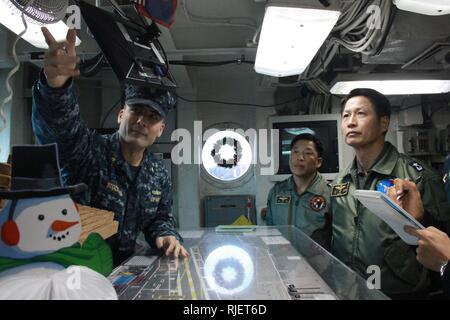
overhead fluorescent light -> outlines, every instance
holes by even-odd
[[[283,77],[301,74],[306,69],[326,39],[338,20],[341,11],[310,8],[287,7],[277,6],[267,6],[265,14],[258,46],[255,64],[255,72],[276,77]]]
[[[0,23],[2,24],[11,31],[16,34],[20,34],[24,29],[24,27],[21,16],[17,11],[12,9],[5,1],[0,1],[0,12],[2,12],[0,18]],[[48,48],[41,30],[42,25],[38,25],[27,21],[27,32],[21,37],[32,45],[38,48],[44,49]],[[45,25],[49,30],[57,41],[65,41],[68,29],[67,25],[63,21],[59,21],[59,22],[52,24]],[[81,43],[80,39],[77,36],[76,45],[78,45]]]
[[[420,14],[436,16],[450,14],[450,2],[447,0],[393,0],[394,3],[399,9],[416,13]]]
[[[346,95],[352,90],[358,88],[370,88],[376,90],[385,95],[402,95],[425,94],[440,94],[450,92],[450,74],[440,74],[363,74],[365,75],[356,74],[354,75],[338,76],[335,80],[330,92],[336,95]]]

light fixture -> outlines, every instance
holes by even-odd
[[[336,95],[346,95],[352,90],[358,88],[370,88],[376,90],[385,95],[401,95],[424,94],[440,94],[450,92],[450,74],[441,73],[429,74],[393,73],[395,74],[359,74],[339,75],[335,80],[330,92]]]
[[[207,255],[204,265],[204,276],[209,288],[217,292],[217,293],[229,296],[238,294],[248,288],[252,282],[254,277],[254,264],[252,259],[248,253],[242,248],[232,245],[225,245],[215,249]]]
[[[48,48],[41,30],[42,25],[47,27],[57,41],[62,41],[66,39],[68,28],[64,22],[60,21],[53,23],[47,24],[33,20],[25,14],[27,23],[27,31],[21,38],[38,48],[44,49]],[[10,1],[4,0],[0,0],[0,12],[2,12],[0,19],[0,23],[16,34],[20,34],[25,29],[22,21],[20,9],[12,4]],[[47,16],[47,20],[43,15],[43,19],[49,21],[56,21]],[[78,37],[75,45],[79,45],[81,42]]]
[[[416,13],[420,14],[436,16],[441,15],[450,14],[450,2],[447,0],[393,0],[394,3],[399,9]]]
[[[68,5],[68,0],[1,0],[8,3],[13,9],[15,8],[20,13],[24,12],[24,16],[29,22],[33,23],[46,24],[55,23],[61,20],[65,16]]]
[[[255,64],[255,72],[276,77],[283,77],[301,74],[308,66],[326,39],[338,20],[341,12],[336,9],[326,8],[317,1],[304,1],[286,0],[282,1],[278,0],[269,2],[265,14],[258,46]]]

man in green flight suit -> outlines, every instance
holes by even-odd
[[[268,225],[295,225],[321,245],[328,248],[330,239],[330,221],[329,217],[330,189],[326,181],[318,171],[322,164],[322,160],[323,148],[321,143],[314,135],[307,133],[296,135],[290,144],[291,154],[289,160],[290,169],[292,173],[291,177],[276,184],[271,190],[268,197],[266,223]]]
[[[368,274],[369,266],[379,267],[380,289],[392,298],[426,298],[430,290],[430,272],[416,260],[416,247],[407,244],[384,222],[358,202],[354,195],[355,189],[378,190],[385,190],[390,197],[425,226],[438,226],[449,221],[450,215],[442,181],[437,173],[406,155],[399,153],[393,145],[385,141],[385,135],[389,127],[391,108],[389,101],[385,96],[372,89],[354,89],[343,101],[341,130],[346,143],[354,148],[356,157],[350,166],[336,177],[332,184],[331,197],[332,227],[332,253],[351,268],[366,279],[374,273]]]

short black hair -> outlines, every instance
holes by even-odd
[[[322,157],[323,153],[323,146],[319,139],[314,135],[309,133],[303,133],[294,137],[290,145],[290,150],[292,150],[296,142],[300,140],[308,140],[314,142],[315,146],[317,152],[319,157]]]
[[[370,100],[370,101],[374,107],[376,113],[379,118],[386,116],[386,117],[390,118],[391,114],[391,105],[389,101],[386,96],[377,91],[373,89],[365,88],[358,88],[353,90],[342,100],[341,109],[341,113],[343,112],[346,104],[350,99],[354,97],[361,96],[365,97]]]

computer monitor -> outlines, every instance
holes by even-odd
[[[278,159],[278,171],[275,175],[271,177],[271,181],[280,181],[289,177],[291,173],[289,168],[290,146],[292,139],[297,135],[303,133],[312,133],[320,140],[324,147],[323,156],[323,162],[319,172],[328,180],[332,180],[344,166],[343,153],[344,146],[340,132],[340,124],[341,118],[339,114],[326,114],[322,115],[306,115],[273,117],[269,118],[269,127],[273,129],[279,129],[277,161]]]
[[[90,30],[99,45],[110,65],[120,81],[137,85],[148,85],[166,88],[168,89],[176,87],[175,81],[169,70],[166,62],[155,44],[158,35],[152,34],[148,26],[144,26],[140,21],[132,21],[113,13],[89,4],[84,1],[79,1],[79,5],[82,15]]]

